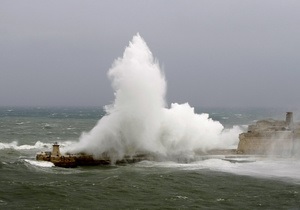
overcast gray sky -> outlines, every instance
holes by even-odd
[[[0,106],[101,106],[113,102],[113,92],[106,74],[113,61],[122,54],[128,43],[137,32],[144,38],[153,54],[164,68],[168,85],[167,102],[189,102],[191,106],[222,107],[300,107],[300,0],[279,0],[209,0],[181,1],[175,0],[163,1],[159,0],[147,1],[138,0],[102,1],[97,0],[29,1],[0,0]]]

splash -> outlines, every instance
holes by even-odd
[[[108,73],[110,79],[115,93],[115,99],[113,104],[105,107],[106,115],[98,121],[97,125],[89,132],[82,134],[78,143],[66,148],[65,152],[75,153],[84,152],[98,156],[105,154],[109,156],[113,160],[120,159],[127,155],[133,155],[139,153],[154,153],[163,156],[171,156],[179,154],[192,154],[197,151],[205,151],[217,148],[224,148],[237,142],[237,137],[240,131],[237,127],[227,131],[219,122],[211,120],[208,114],[195,114],[194,109],[188,103],[179,105],[181,104],[173,103],[170,108],[166,107],[165,97],[166,91],[166,83],[164,74],[161,70],[158,62],[153,56],[147,45],[141,36],[138,33],[132,40],[129,45],[125,50],[122,58],[116,59]]]

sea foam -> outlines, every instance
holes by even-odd
[[[25,159],[24,161],[30,164],[31,165],[40,167],[44,167],[48,168],[50,167],[54,167],[54,164],[52,162],[46,161],[38,161]]]
[[[5,143],[1,143],[0,141],[0,150],[6,149],[23,150],[31,150],[42,149],[46,149],[51,150],[52,148],[52,144],[50,143],[46,143],[39,141],[38,141],[32,145],[25,144],[23,145],[19,145],[18,141],[11,141],[13,142]],[[76,142],[70,141],[65,141],[61,142],[58,142],[61,147],[63,148],[70,145],[74,144]]]
[[[14,142],[6,143],[0,143],[0,150],[4,149],[8,149],[23,150],[37,149],[44,148],[50,148],[51,146],[51,144],[45,143],[38,141],[33,145],[18,145],[18,142],[16,141],[12,141]]]

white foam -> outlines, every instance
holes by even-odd
[[[33,145],[21,145],[14,148],[14,149],[19,150],[26,150],[35,149],[50,148],[52,147],[52,145],[48,143],[45,143],[38,141]]]
[[[24,161],[32,165],[40,167],[48,167],[46,168],[50,167],[52,167],[55,165],[51,162],[47,161],[39,161],[24,159]]]
[[[16,141],[14,141],[10,143],[1,143],[0,141],[0,149],[11,149],[9,148],[15,149],[13,148],[17,147],[18,142]]]
[[[284,159],[282,160],[263,160],[250,163],[237,163],[235,168],[229,168],[228,172],[229,172],[242,175],[246,175],[262,177],[269,177],[288,178],[300,180],[300,161],[298,160],[288,159]]]
[[[45,143],[38,141],[33,145],[18,145],[18,142],[16,141],[12,141],[14,142],[6,143],[0,143],[0,150],[3,149],[8,149],[23,150],[40,149],[47,148],[51,148],[52,146],[53,145],[49,143]]]
[[[218,158],[214,158],[201,161],[198,161],[186,164],[179,163],[173,162],[156,162],[144,161],[140,163],[136,164],[136,166],[141,167],[153,167],[176,168],[182,170],[201,170],[205,169],[235,174],[240,175],[244,175],[248,176],[268,178],[289,179],[300,181],[300,160],[296,159],[259,159],[253,157],[249,159],[250,158],[237,159],[240,160],[251,160],[251,162],[232,162],[228,161]]]

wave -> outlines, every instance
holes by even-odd
[[[46,168],[50,167],[54,167],[54,164],[52,162],[46,161],[39,161],[24,159],[24,161],[34,166],[43,167],[48,167]]]
[[[18,145],[18,142],[16,141],[12,141],[14,142],[6,143],[0,143],[0,150],[6,149],[23,150],[43,149],[47,149],[51,150],[52,148],[53,143],[46,143],[39,141],[38,141],[33,145],[28,145],[26,144],[22,145]],[[65,142],[60,142],[58,143],[62,146],[60,147],[65,147],[70,145],[74,143],[73,141],[63,141]]]
[[[239,175],[251,176],[261,178],[274,178],[282,180],[294,180],[298,184],[300,184],[300,160],[287,158],[288,159],[250,159],[246,158],[250,161],[248,162],[232,162],[219,158],[206,159],[208,160],[197,161],[185,164],[173,162],[160,162],[144,161],[135,165],[141,167],[159,167],[174,168],[182,170],[203,170],[203,169],[228,173]]]
[[[14,142],[6,143],[0,143],[0,150],[5,149],[23,150],[37,149],[44,148],[50,148],[51,146],[51,144],[47,143],[45,143],[38,141],[33,145],[18,145],[18,142],[16,141],[12,141]]]

